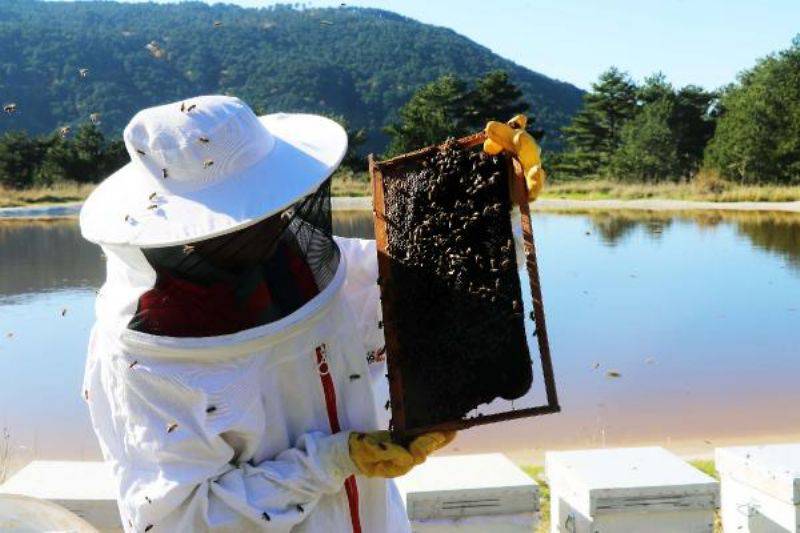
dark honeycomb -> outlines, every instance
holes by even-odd
[[[391,303],[396,323],[392,325],[402,352],[398,358],[402,380],[406,429],[463,419],[474,408],[498,398],[517,399],[531,389],[532,367],[525,335],[521,288],[517,271],[511,223],[507,162],[504,156],[489,156],[479,150],[466,150],[448,142],[443,147],[414,166],[385,174],[384,193],[391,272]]]

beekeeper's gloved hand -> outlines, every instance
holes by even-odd
[[[505,151],[518,159],[523,169],[528,189],[529,201],[534,201],[538,196],[544,185],[546,175],[542,167],[541,158],[541,148],[533,137],[525,129],[528,119],[523,115],[517,115],[506,123],[491,121],[487,123],[485,130],[487,138],[484,143],[484,151],[492,156]]]
[[[408,472],[415,466],[424,462],[428,455],[444,446],[454,438],[455,432],[443,433],[437,432],[425,434],[415,438],[407,448],[392,442],[389,431],[378,431],[369,433],[351,433],[349,437],[349,450],[351,459],[356,466],[360,473],[368,477],[378,477],[391,478],[401,476]]]

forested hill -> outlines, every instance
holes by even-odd
[[[366,128],[369,135],[368,149],[382,150],[385,139],[380,130],[418,87],[448,72],[469,81],[492,70],[504,68],[526,96],[540,127],[551,130],[566,123],[582,103],[580,89],[516,65],[451,30],[427,25],[386,11],[348,7],[298,10],[287,6],[253,9],[221,4],[187,3],[163,5],[104,2],[42,2],[34,0],[1,0],[0,5],[0,104],[16,103],[16,113],[0,115],[0,132],[23,129],[31,133],[45,133],[66,125],[76,126],[98,112],[104,133],[119,134],[134,112],[144,107],[207,93],[231,93],[244,99],[260,112],[303,111],[345,116],[351,128]],[[547,53],[532,40],[530,54]],[[79,69],[88,69],[83,78]]]

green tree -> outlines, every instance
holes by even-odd
[[[492,120],[505,121],[517,114],[525,113],[530,109],[530,105],[524,100],[524,95],[518,86],[513,83],[506,71],[497,70],[489,73],[476,81],[475,87],[470,93],[468,97],[467,121],[470,129],[475,131],[483,129],[487,121]]]
[[[620,135],[622,144],[611,158],[609,171],[620,180],[654,182],[675,178],[678,174],[678,167],[676,140],[668,123],[674,112],[674,106],[666,97],[645,106],[639,114],[624,126]]]
[[[738,84],[727,89],[720,99],[721,111],[715,134],[706,151],[705,161],[708,166],[717,170],[726,178],[744,183],[772,182],[785,184],[800,183],[800,34],[790,48],[759,61],[755,67],[741,75]]]
[[[32,186],[37,166],[42,158],[45,147],[38,139],[32,138],[21,132],[9,132],[0,137],[0,185],[11,188],[23,188]]]
[[[624,126],[637,112],[637,91],[635,85],[628,75],[612,67],[600,75],[599,80],[592,85],[592,90],[584,95],[583,107],[573,118],[569,126],[563,129],[568,148],[562,159],[560,172],[579,177],[603,175],[612,155],[622,143],[621,133]]]
[[[48,186],[60,181],[71,180],[79,171],[80,166],[78,155],[72,142],[61,138],[58,134],[54,134],[43,143],[47,147],[41,155],[41,159],[37,164],[34,176],[34,184],[38,186]]]
[[[463,80],[451,75],[445,75],[421,88],[411,98],[399,111],[400,121],[384,128],[391,138],[387,155],[395,155],[440,142],[449,137],[459,137],[469,132],[467,116],[468,103],[467,86]]]

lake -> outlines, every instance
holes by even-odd
[[[535,213],[534,222],[548,326],[563,413],[462,432],[452,451],[505,450],[523,454],[548,448],[646,443],[674,446],[687,442],[710,448],[721,442],[777,438],[800,432],[800,215],[786,214],[712,212],[672,214],[621,211],[584,213]],[[7,428],[14,463],[36,458],[99,458],[81,391],[85,346],[93,318],[94,290],[102,283],[104,267],[99,248],[82,240],[75,220],[43,222],[0,221],[0,429]],[[370,237],[373,229],[369,212],[336,212],[335,231],[339,235]],[[607,377],[608,370],[620,373],[618,378]]]

